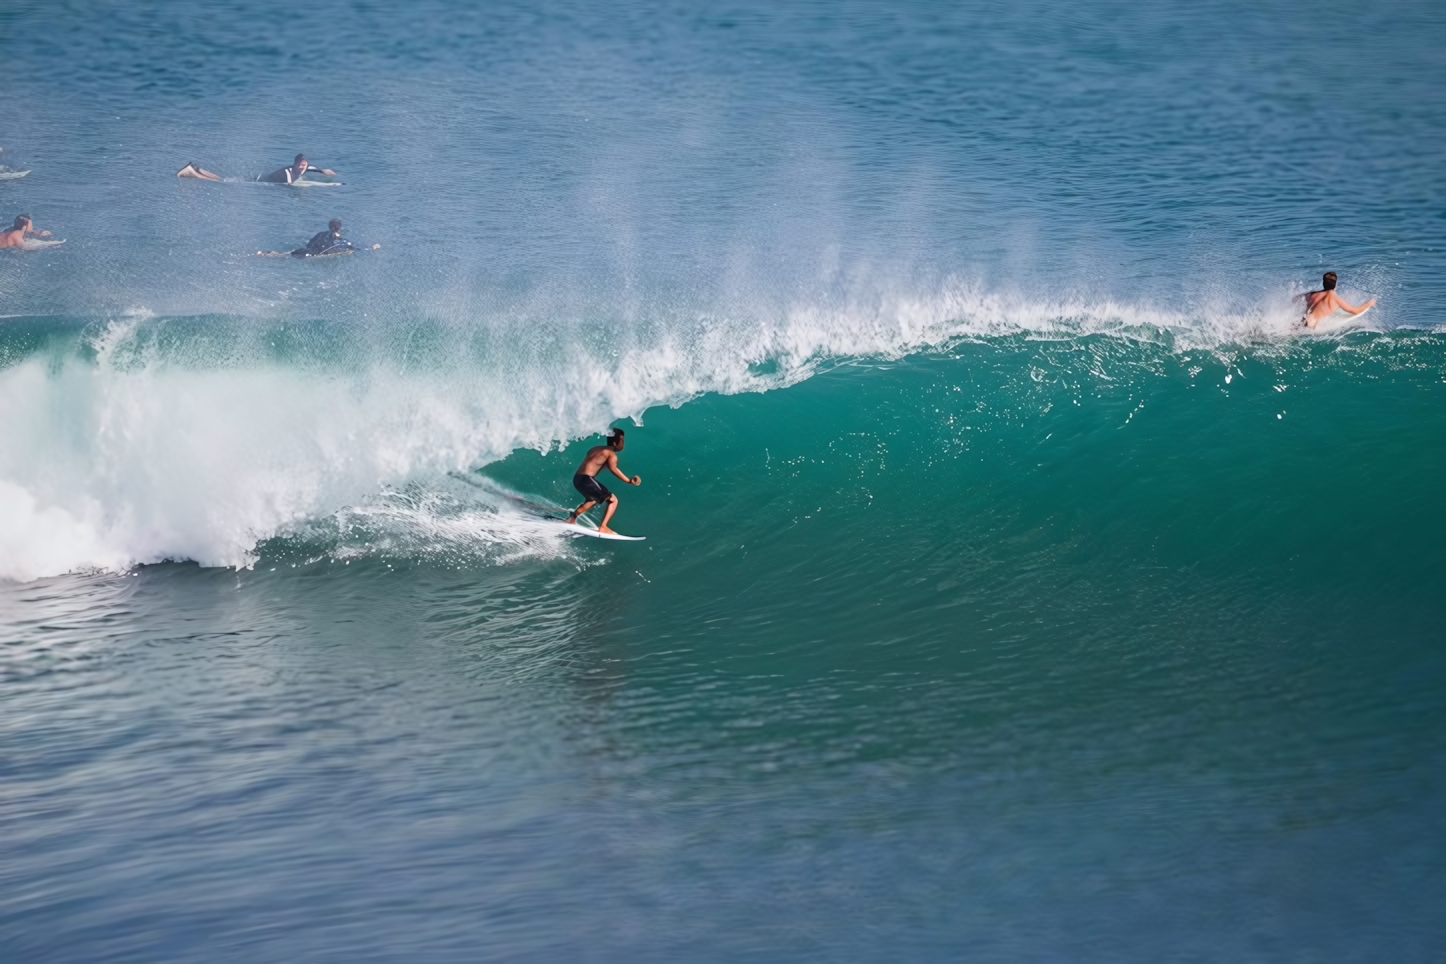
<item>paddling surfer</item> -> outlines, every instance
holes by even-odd
[[[292,165],[256,178],[259,181],[271,183],[292,184],[301,179],[308,170],[314,170],[319,173],[330,176],[335,176],[335,172],[329,169],[321,168],[312,168],[303,154],[297,154]]]
[[[597,531],[610,534],[615,532],[607,525],[617,508],[618,498],[599,482],[596,477],[599,471],[605,467],[618,478],[631,485],[640,485],[640,476],[629,477],[620,470],[617,463],[617,455],[624,447],[624,430],[612,427],[606,432],[607,444],[590,447],[573,478],[574,487],[584,496],[585,501],[570,513],[566,521],[570,524],[575,524],[578,517],[600,503],[607,503],[607,508]]]
[[[288,253],[293,257],[307,257],[341,254],[358,250],[355,245],[341,236],[342,222],[338,219],[332,219],[328,225],[328,229],[315,235],[303,246]],[[273,257],[286,256],[287,252],[272,251],[268,252],[258,251],[257,255]],[[372,250],[380,249],[380,243],[371,245]]]
[[[11,228],[0,232],[0,248],[23,247],[26,235],[34,235],[40,237],[50,237],[52,232],[35,230],[30,215],[22,214],[16,217]]]
[[[1319,323],[1338,309],[1343,310],[1352,315],[1359,315],[1377,302],[1374,296],[1359,306],[1351,305],[1336,294],[1337,276],[1336,272],[1326,272],[1322,279],[1323,290],[1309,292],[1296,296],[1305,300],[1305,313],[1302,320],[1309,329],[1315,329]]]

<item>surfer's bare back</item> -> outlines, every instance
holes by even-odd
[[[11,247],[23,247],[26,235],[35,235],[39,237],[50,237],[52,232],[35,230],[29,214],[21,214],[16,217],[11,228],[0,232],[0,248]]]
[[[596,480],[597,473],[605,467],[626,484],[641,485],[640,476],[627,476],[618,468],[617,455],[624,447],[624,433],[622,429],[612,428],[607,431],[607,444],[590,447],[573,478],[574,487],[584,496],[585,501],[570,513],[567,520],[568,524],[575,524],[578,517],[600,503],[606,503],[607,507],[598,531],[602,533],[613,533],[608,524],[617,507],[618,497]]]
[[[1306,309],[1303,320],[1308,328],[1314,329],[1321,321],[1338,309],[1343,310],[1352,315],[1358,315],[1374,305],[1377,300],[1373,297],[1358,306],[1351,305],[1336,294],[1337,276],[1336,272],[1326,272],[1322,278],[1323,290],[1308,292],[1300,296],[1305,299]]]

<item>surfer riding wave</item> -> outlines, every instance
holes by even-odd
[[[575,524],[578,517],[598,504],[606,503],[607,507],[602,521],[598,527],[599,533],[614,534],[608,524],[617,508],[619,498],[598,481],[596,476],[604,466],[618,478],[630,485],[641,485],[640,476],[627,476],[618,468],[617,455],[624,447],[624,430],[612,427],[607,433],[607,443],[589,449],[573,478],[574,487],[586,500],[570,513],[566,521],[570,524]]]

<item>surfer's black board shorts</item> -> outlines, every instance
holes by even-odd
[[[605,502],[612,496],[611,492],[594,477],[581,474],[575,474],[573,481],[575,489],[584,496],[585,500],[600,502]]]

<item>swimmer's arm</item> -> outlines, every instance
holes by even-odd
[[[27,229],[25,233],[34,235],[40,237],[49,237],[53,234],[49,231],[41,231],[32,229]]]
[[[640,485],[640,476],[634,476],[630,477],[624,474],[619,468],[617,464],[617,458],[615,453],[610,452],[607,459],[607,467],[616,477],[625,482],[632,485]]]

